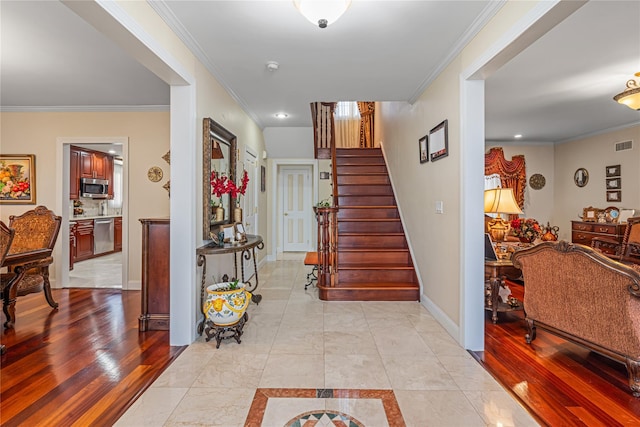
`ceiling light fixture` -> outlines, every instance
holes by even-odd
[[[288,114],[284,113],[277,113],[276,112],[275,117],[279,119],[283,119],[288,117]]]
[[[518,134],[514,135],[515,140],[516,139],[518,139],[522,138],[523,135],[521,134]]]
[[[320,28],[325,28],[340,18],[349,7],[352,0],[294,0],[294,5],[305,18],[315,25],[317,24]]]
[[[622,92],[616,95],[613,99],[619,103],[625,105],[634,110],[640,110],[640,80],[630,79],[627,81],[626,86],[627,88]],[[639,79],[640,79],[640,71],[634,74]]]
[[[266,63],[266,66],[267,70],[271,72],[275,71],[279,69],[279,63],[275,61],[270,61]]]

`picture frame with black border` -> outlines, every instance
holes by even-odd
[[[429,157],[431,162],[435,161],[448,156],[448,120],[446,119],[430,130],[429,135]]]
[[[424,136],[418,140],[419,146],[419,159],[421,164],[425,163],[429,161],[428,150],[428,135]]]
[[[621,189],[621,179],[620,177],[617,177],[613,178],[606,178],[606,189],[608,190],[612,190]]]
[[[621,191],[619,190],[616,190],[612,191],[607,191],[606,194],[606,198],[607,202],[621,202]]]
[[[261,179],[260,184],[260,190],[261,192],[265,192],[266,190],[266,169],[264,165],[261,165],[261,170],[260,168],[261,176],[260,174]]]
[[[621,165],[613,165],[611,166],[607,166],[606,169],[606,177],[616,177],[621,176]]]

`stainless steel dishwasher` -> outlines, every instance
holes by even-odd
[[[106,218],[102,219],[94,219],[94,255],[110,252],[114,250],[114,218]]]

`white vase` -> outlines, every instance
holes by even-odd
[[[239,288],[232,290],[217,290],[223,288],[227,288],[231,282],[222,282],[211,285],[207,287],[207,294],[203,309],[206,318],[216,325],[223,326],[231,325],[236,323],[241,319],[245,312],[251,299],[251,293],[245,290],[244,284],[239,284]]]

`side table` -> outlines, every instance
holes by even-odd
[[[261,250],[265,247],[262,237],[258,235],[246,235],[248,241],[240,243],[226,243],[222,246],[212,243],[200,247],[196,249],[197,259],[197,265],[202,267],[201,286],[201,301],[205,301],[205,288],[207,255],[219,255],[232,253],[234,256],[234,277],[244,283],[246,290],[252,293],[252,301],[259,304],[263,296],[254,293],[258,286],[259,282],[256,258],[255,253],[255,249]],[[252,277],[254,281],[245,279],[245,270],[243,260],[253,260],[254,273]],[[205,325],[205,320],[198,325],[198,332],[201,336]],[[240,269],[241,275],[238,277],[238,255],[240,255]],[[205,315],[201,304],[201,313]]]
[[[511,260],[499,260],[495,261],[489,260],[485,260],[485,267],[491,268],[491,276],[486,287],[488,292],[485,295],[485,310],[492,312],[492,322],[497,324],[498,312],[505,312],[523,310],[522,302],[514,298],[514,305],[500,301],[499,296],[500,289],[505,287],[504,276],[501,272],[502,269],[508,267],[513,267],[513,264]]]

